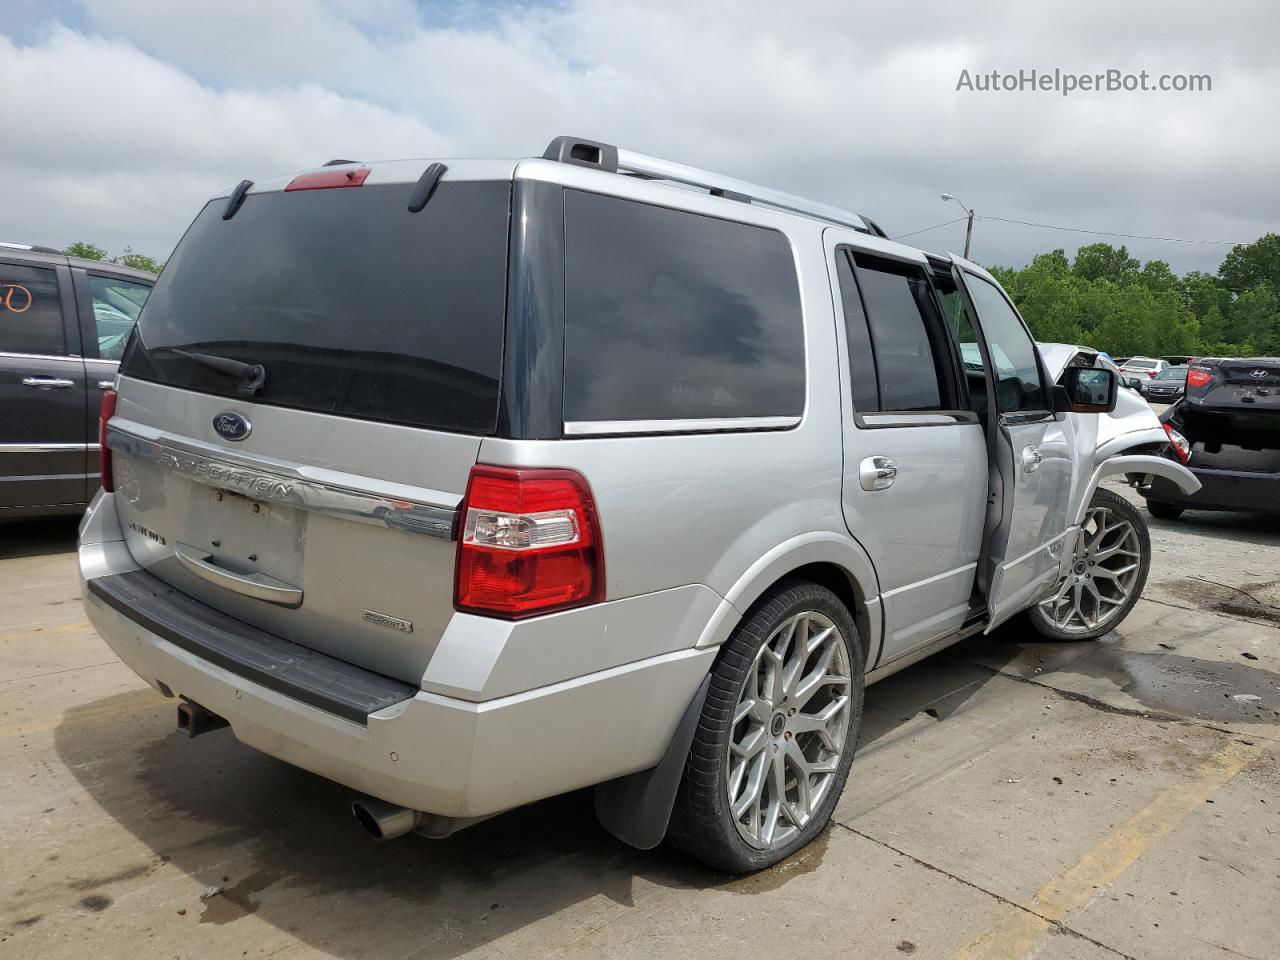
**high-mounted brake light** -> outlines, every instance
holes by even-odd
[[[108,447],[106,433],[107,424],[115,412],[117,400],[117,392],[113,389],[107,389],[102,392],[98,430],[98,440],[100,456],[100,477],[102,489],[107,492],[114,492],[114,486],[112,453]]]
[[[463,526],[459,539],[455,577],[455,606],[459,610],[515,619],[604,600],[604,552],[594,501],[585,479],[575,471],[560,469],[523,469],[478,465],[472,468],[462,508]]]
[[[360,187],[370,173],[370,167],[353,168],[333,168],[297,176],[284,188],[285,192],[293,191],[350,187]]]
[[[1165,422],[1163,428],[1178,459],[1184,465],[1190,462],[1191,456],[1191,446],[1186,437]]]
[[[1207,371],[1196,369],[1192,369],[1187,372],[1186,385],[1193,387],[1199,387],[1207,385],[1212,380],[1212,375]]]

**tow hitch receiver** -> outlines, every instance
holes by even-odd
[[[194,702],[183,698],[177,707],[177,723],[178,729],[186,733],[188,737],[193,737],[225,727],[229,725],[227,720],[220,716],[211,712]]]

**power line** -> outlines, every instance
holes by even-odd
[[[967,216],[951,220],[907,233],[899,235],[892,239],[899,240],[946,226],[962,222],[968,219]]]
[[[977,216],[979,220],[990,220],[1023,225],[1054,230],[1120,238],[1211,245],[1241,245],[1247,243],[1242,241],[1208,240],[1163,237],[1092,230],[1080,228],[1052,225],[992,216]]]
[[[1209,240],[1175,238],[1092,230],[1081,228],[1053,225],[987,215],[975,215],[975,221],[989,220],[1060,231],[1119,238],[1210,245],[1246,245],[1247,241]],[[968,217],[962,217],[899,235],[892,239],[899,240],[965,221]]]

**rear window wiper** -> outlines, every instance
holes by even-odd
[[[244,362],[220,356],[174,348],[169,348],[170,352],[194,361],[212,369],[240,379],[241,381],[236,387],[236,392],[243,396],[254,396],[266,383],[266,368],[261,364]]]

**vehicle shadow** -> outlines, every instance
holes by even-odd
[[[138,882],[159,865],[166,862],[220,893],[182,905],[204,925],[221,925],[250,914],[335,957],[352,958],[420,956],[453,957],[517,932],[543,919],[600,896],[627,907],[641,888],[708,889],[746,896],[772,890],[821,866],[826,836],[778,867],[747,878],[714,872],[666,845],[652,851],[637,851],[612,838],[595,822],[590,791],[580,791],[525,807],[476,825],[442,842],[412,837],[376,844],[356,826],[348,810],[353,791],[244,747],[226,730],[191,740],[167,727],[170,702],[144,689],[68,709],[55,733],[56,752],[96,804],[154,853],[149,864],[137,864]],[[869,690],[863,740],[882,740],[940,698],[937,671],[950,669],[935,657]],[[214,944],[217,931],[208,926],[198,942]],[[557,938],[572,927],[556,925]],[[952,695],[947,710],[958,708]]]
[[[79,516],[9,520],[0,519],[0,560],[5,559],[42,556],[70,552],[76,545]]]

